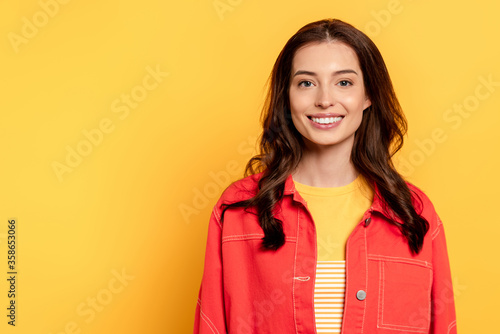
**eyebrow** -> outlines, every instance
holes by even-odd
[[[353,73],[357,75],[359,74],[355,71],[351,69],[343,69],[345,70],[340,70],[333,73],[333,75],[345,74],[349,73]],[[305,74],[313,76],[314,76],[318,75],[314,72],[302,70],[298,70],[293,76],[294,77],[301,74]]]

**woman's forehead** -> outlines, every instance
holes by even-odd
[[[358,58],[354,50],[348,45],[342,42],[336,41],[324,42],[308,43],[296,50],[293,58],[292,67],[292,71],[294,72],[298,70],[319,71],[336,71],[349,68],[360,70]]]

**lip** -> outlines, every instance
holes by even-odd
[[[306,115],[308,118],[313,117],[317,118],[334,117],[344,117],[346,116],[341,114],[335,113],[314,113],[316,114],[312,114]]]
[[[343,120],[345,116],[346,115],[334,114],[313,114],[311,115],[307,115],[307,117],[312,126],[318,129],[325,130],[334,128],[340,125],[340,124]],[[312,117],[317,118],[337,117],[341,117],[343,118],[339,121],[329,124],[320,124],[315,122],[311,119]]]

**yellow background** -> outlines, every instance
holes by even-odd
[[[242,175],[259,133],[259,115],[264,95],[264,85],[276,57],[288,38],[306,23],[328,17],[342,18],[370,35],[381,50],[410,126],[405,148],[398,157],[401,170],[432,199],[445,224],[456,297],[459,333],[492,333],[500,301],[498,254],[500,227],[498,215],[498,145],[500,141],[500,47],[498,43],[500,5],[491,0],[461,1],[404,0],[340,1],[189,0],[99,1],[11,0],[0,3],[0,146],[2,170],[0,177],[0,285],[1,333],[191,333],[202,270],[208,220],[212,206],[225,186]],[[16,218],[18,238],[17,316],[15,329],[7,325],[6,237],[9,218]],[[65,164],[69,152],[78,149],[86,155],[73,161],[74,169]],[[53,166],[59,164],[68,167],[59,178]],[[462,116],[453,110],[454,104],[467,106]],[[135,98],[128,108],[123,100],[134,93]],[[94,134],[94,143],[89,147],[86,132]],[[155,82],[149,71],[162,72]],[[126,273],[123,283],[115,278]],[[497,83],[486,87],[484,80]]]

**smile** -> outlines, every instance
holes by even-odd
[[[319,118],[315,117],[307,117],[310,119],[314,122],[320,124],[332,124],[340,121],[344,117],[340,117],[323,117]]]

